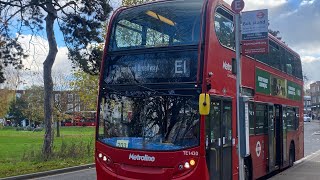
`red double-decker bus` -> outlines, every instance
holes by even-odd
[[[95,111],[82,111],[78,113],[75,113],[73,118],[73,122],[75,126],[94,126],[96,125],[95,121],[96,113]]]
[[[234,179],[238,179],[238,145],[236,117],[236,77],[233,73],[232,60],[235,56],[234,14],[227,3],[217,0],[170,0],[153,2],[129,8],[120,8],[113,14],[109,26],[101,72],[97,117],[96,151],[95,155],[97,179]],[[269,35],[269,54],[252,56],[242,56],[242,95],[249,98],[245,110],[248,123],[250,153],[244,159],[245,175],[247,179],[257,179],[277,170],[292,166],[294,161],[303,157],[303,128],[302,73],[299,55],[275,38]],[[209,115],[200,114],[204,98],[210,97],[209,110]]]
[[[82,111],[80,112],[74,112],[69,116],[72,118],[65,120],[64,120],[60,123],[62,123],[62,126],[96,126],[95,117],[96,119],[96,111]]]

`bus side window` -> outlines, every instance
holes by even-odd
[[[233,19],[233,15],[232,15],[221,8],[218,8],[215,14],[214,21],[216,35],[222,45],[232,49],[235,49],[235,36]]]
[[[286,70],[287,74],[293,75],[294,71],[293,73],[293,65],[294,67],[293,62],[293,56],[290,52],[286,51],[286,64],[285,62],[286,66]]]
[[[298,130],[299,126],[299,119],[300,117],[299,112],[299,108],[295,108],[295,130]]]
[[[272,41],[270,39],[269,42],[270,47],[269,45],[269,47],[270,51],[268,55],[268,59],[266,63],[271,66],[277,69],[281,70],[282,68],[280,64],[281,61],[280,57],[281,59],[280,49],[279,45],[278,45]]]
[[[286,116],[286,120],[287,130],[290,131],[294,131],[295,129],[295,118],[296,116],[294,108],[290,107],[287,107]]]
[[[253,102],[249,102],[249,133],[250,135],[254,135],[255,129],[255,117],[254,108],[254,104]]]
[[[268,128],[267,123],[268,119],[268,115],[267,106],[263,104],[256,104],[255,111],[256,118],[255,125],[255,134],[260,135],[258,134],[263,134],[267,133]]]
[[[302,79],[303,79],[302,74],[302,68],[301,61],[298,57],[294,57],[294,76],[299,78]]]

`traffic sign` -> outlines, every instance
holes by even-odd
[[[241,28],[242,36],[242,53],[246,55],[253,54],[263,54],[268,53],[268,11],[267,9],[264,9],[260,10],[251,11],[243,12],[242,15],[242,24]]]
[[[240,13],[244,8],[245,3],[244,2],[243,0],[233,0],[232,4],[231,5],[232,10],[237,13]]]
[[[263,39],[268,38],[268,10],[266,9],[261,9],[263,10],[247,11],[242,13],[242,39],[245,40],[250,40]]]

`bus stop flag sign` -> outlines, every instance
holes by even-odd
[[[268,12],[267,8],[262,10],[258,10],[245,12],[242,13],[242,27],[241,25],[242,31],[242,53],[245,54],[255,54],[268,53]]]
[[[233,11],[237,13],[240,13],[243,9],[244,8],[244,4],[245,4],[243,0],[233,0],[233,1],[231,5]]]

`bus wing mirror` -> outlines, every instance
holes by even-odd
[[[208,115],[210,111],[210,95],[205,93],[201,93],[203,94],[200,94],[199,99],[199,111],[200,115]]]

